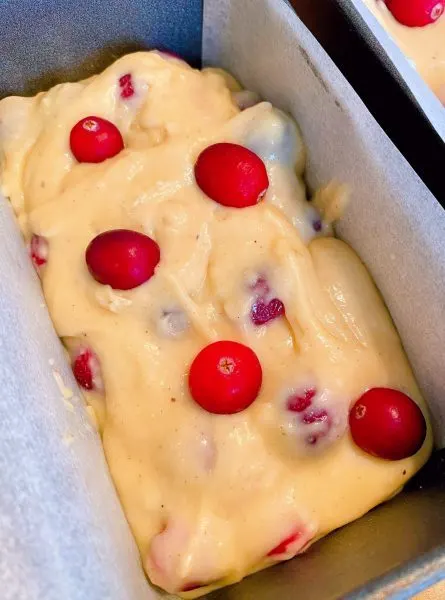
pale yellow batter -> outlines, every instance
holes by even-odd
[[[315,210],[306,202],[303,181],[304,147],[295,123],[265,101],[240,112],[235,102],[238,92],[232,81],[216,70],[195,71],[181,61],[146,52],[128,55],[97,76],[83,82],[60,85],[33,98],[10,97],[0,102],[0,141],[2,152],[2,188],[13,204],[26,239],[33,233],[48,239],[48,262],[41,270],[43,288],[56,330],[72,353],[80,346],[92,348],[100,361],[104,392],[84,393],[98,415],[107,461],[151,581],[173,593],[200,586],[182,595],[193,598],[279,560],[267,554],[289,536],[297,538],[280,559],[288,558],[330,531],[358,517],[396,493],[428,457],[431,449],[430,426],[423,448],[412,458],[392,462],[371,457],[354,445],[347,430],[348,407],[369,387],[386,386],[403,390],[426,409],[388,313],[368,273],[353,251],[344,242],[314,231]],[[254,348],[264,368],[261,394],[246,411],[233,415],[214,415],[203,410],[190,398],[186,372],[200,348],[216,339],[235,339]],[[193,166],[200,151],[214,141],[233,141],[250,147],[264,159],[271,184],[262,203],[243,209],[224,208],[206,197],[195,184]],[[114,228],[132,228],[153,237],[161,247],[161,260],[154,276],[142,286],[122,293],[95,282],[85,266],[85,247],[99,232]],[[103,116],[119,126],[126,149],[101,164],[77,164],[69,150],[69,131],[78,120],[89,115]],[[314,407],[330,414],[329,427],[317,445],[304,442],[327,424],[303,424],[284,408],[289,394],[309,388],[315,389]],[[252,285],[261,276],[286,307],[286,316],[259,327],[252,325],[249,314],[253,299]],[[130,99],[121,99],[117,79],[131,72],[136,92]]]
[[[419,73],[445,105],[445,15],[441,16],[435,23],[422,27],[408,27],[400,23],[394,18],[383,0],[363,0],[379,21],[397,43],[405,54],[414,64]]]

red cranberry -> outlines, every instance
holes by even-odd
[[[30,253],[34,266],[38,269],[43,266],[47,263],[48,255],[48,243],[46,239],[42,236],[34,234],[31,239],[30,246]]]
[[[192,581],[184,586],[181,591],[183,592],[187,592],[197,590],[197,589],[211,585],[211,583],[207,583],[195,582]]]
[[[87,247],[85,257],[88,268],[94,279],[103,285],[109,285],[114,289],[127,290],[132,289],[146,282],[152,277],[160,259],[160,249],[156,242],[146,235],[132,230],[116,229],[104,232],[95,237]]]
[[[120,93],[121,99],[127,99],[133,96],[135,92],[133,85],[132,76],[129,72],[119,78]]]
[[[271,557],[281,555],[287,553],[289,546],[290,546],[300,539],[302,535],[302,531],[297,531],[281,541],[278,545],[268,552],[267,556]]]
[[[412,456],[421,448],[426,436],[426,422],[422,412],[415,402],[405,394],[397,390],[386,388],[373,388],[364,393],[355,403],[350,411],[349,422],[352,437],[355,443],[364,451],[379,458],[391,460],[400,460]]]
[[[311,405],[312,401],[316,394],[316,390],[314,388],[305,389],[300,395],[300,393],[294,394],[290,396],[287,402],[287,408],[291,411],[300,413],[304,411]]]
[[[328,415],[327,411],[323,409],[313,410],[304,414],[302,420],[303,424],[311,424],[319,422],[326,422],[328,419]]]
[[[102,391],[102,382],[100,374],[100,365],[97,356],[89,349],[83,349],[75,358],[72,363],[72,367],[73,373],[78,384],[83,388],[87,390],[91,390]]]
[[[443,13],[445,8],[445,4],[444,0],[385,0],[388,8],[396,20],[409,27],[423,27],[436,21]]]
[[[261,298],[253,304],[251,311],[251,318],[253,323],[258,326],[285,315],[285,308],[283,302],[277,298],[273,298],[269,303],[265,303]]]
[[[204,193],[213,200],[224,206],[238,208],[248,207],[257,204],[265,193],[269,185],[267,172],[264,164],[260,157],[245,147],[231,143],[218,143],[204,149],[199,156],[195,165],[195,176],[197,184]]]
[[[209,412],[217,414],[232,414],[242,411],[252,404],[260,391],[262,380],[262,370],[260,362],[252,349],[240,343],[232,341],[218,341],[207,346],[201,350],[192,363],[189,374],[189,384],[190,392],[196,403]]]
[[[90,116],[80,120],[72,129],[70,135],[70,147],[73,154],[77,161],[81,163],[99,163],[118,154],[124,147],[122,135],[116,126],[108,120],[94,116]]]

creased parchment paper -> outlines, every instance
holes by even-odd
[[[149,600],[159,595],[146,584],[128,528],[106,469],[99,441],[89,420],[50,322],[38,284],[7,201],[0,200],[0,388],[1,392],[0,413],[0,597],[4,600]],[[383,133],[314,39],[282,0],[206,0],[204,19],[204,61],[230,69],[246,85],[294,115],[303,129],[309,157],[308,181],[313,188],[334,178],[353,185],[353,202],[337,231],[351,243],[368,264],[392,311],[421,384],[431,404],[440,440],[445,414],[440,395],[445,383],[442,355],[445,339],[442,307],[445,290],[445,213]]]

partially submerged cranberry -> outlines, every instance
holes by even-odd
[[[285,308],[283,302],[276,297],[267,303],[261,299],[257,300],[253,305],[251,309],[251,318],[253,323],[258,326],[266,324],[270,321],[285,315]]]
[[[94,352],[90,348],[85,348],[80,351],[74,359],[72,363],[72,367],[73,373],[78,384],[83,388],[89,391],[102,391],[103,386],[101,377],[99,360]]]
[[[267,554],[268,557],[273,557],[285,554],[287,553],[289,548],[298,541],[300,540],[303,534],[302,531],[298,530],[287,537],[271,550]]]
[[[189,387],[191,395],[197,404],[209,412],[216,414],[232,414],[244,410],[254,402],[258,395],[262,384],[262,370],[260,362],[252,349],[242,344],[232,341],[218,341],[203,348],[195,358],[191,366],[189,374]]]
[[[314,231],[318,233],[322,231],[323,227],[323,223],[321,219],[315,219],[312,223],[312,224]]]
[[[212,582],[207,583],[197,582],[192,581],[184,586],[181,591],[182,592],[188,592],[192,591],[208,586],[212,584]]]
[[[307,386],[291,392],[285,400],[285,408],[288,413],[287,421],[291,426],[290,430],[307,446],[314,446],[323,443],[323,445],[338,438],[344,430],[344,422],[342,413],[335,410],[334,406],[329,400],[329,396],[326,390],[318,390],[313,386]]]
[[[311,424],[319,422],[326,422],[328,419],[328,412],[324,409],[320,409],[316,410],[312,410],[305,413],[302,417],[302,422],[305,424]]]
[[[129,73],[121,76],[119,79],[120,95],[122,99],[127,99],[133,96],[135,92],[133,84],[132,75]]]
[[[267,280],[263,275],[259,275],[255,281],[255,282],[249,285],[249,289],[255,294],[255,299],[250,312],[250,318],[254,325],[259,326],[263,325],[275,319],[285,315],[285,307],[282,301],[278,298],[271,298],[272,292],[269,284]]]
[[[308,388],[299,393],[292,394],[287,401],[287,407],[289,411],[301,413],[306,410],[312,403],[312,401],[316,394],[316,388]]]
[[[100,284],[109,285],[114,289],[127,290],[132,289],[146,282],[152,277],[160,259],[160,250],[158,244],[148,236],[132,230],[116,229],[101,233],[92,240],[86,249],[85,258],[90,273]]]
[[[435,22],[441,17],[445,9],[445,4],[444,0],[386,0],[387,7],[398,22],[409,27],[422,27]]]
[[[246,147],[231,143],[218,143],[207,147],[201,153],[196,161],[194,170],[196,182],[202,191],[211,199],[226,207],[243,208],[255,205],[261,200],[268,188],[269,182],[265,166],[261,158]]]
[[[37,270],[42,267],[47,263],[48,257],[48,243],[46,239],[42,236],[34,234],[31,239],[30,244],[30,253],[33,263]]]
[[[89,116],[82,119],[75,124],[70,133],[70,148],[73,155],[79,163],[99,163],[116,155],[124,148],[124,144],[122,136],[119,130],[114,124],[107,120],[96,116]]]
[[[388,388],[372,388],[363,394],[355,403],[350,411],[349,420],[351,435],[355,443],[365,452],[379,458],[390,460],[399,460],[410,457],[419,451],[425,439],[427,429],[425,419],[421,410],[413,400],[400,391]]]

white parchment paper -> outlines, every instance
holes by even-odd
[[[409,61],[390,34],[386,31],[376,17],[371,13],[362,0],[335,0],[349,16],[354,24],[361,32],[367,42],[380,57],[384,64],[392,71],[394,75],[406,85],[416,102],[442,139],[445,141],[445,108],[420,76],[416,69]]]
[[[106,468],[100,443],[89,421],[45,307],[40,289],[7,201],[0,199],[0,599],[6,600],[149,600],[158,596],[146,583],[133,541]],[[204,55],[207,62],[229,68],[248,86],[296,116],[302,128],[309,152],[309,182],[313,187],[335,178],[353,184],[355,199],[338,232],[355,246],[370,268],[392,311],[425,392],[431,403],[438,432],[444,431],[445,410],[441,397],[445,381],[442,353],[445,341],[442,304],[445,290],[444,212],[367,112],[363,105],[313,38],[282,0],[205,0]]]
[[[136,548],[107,470],[99,438],[89,420],[59,341],[54,331],[42,296],[39,282],[29,259],[9,204],[1,197],[0,208],[0,594],[1,600],[122,600],[150,599],[158,597],[150,589],[140,568]]]

